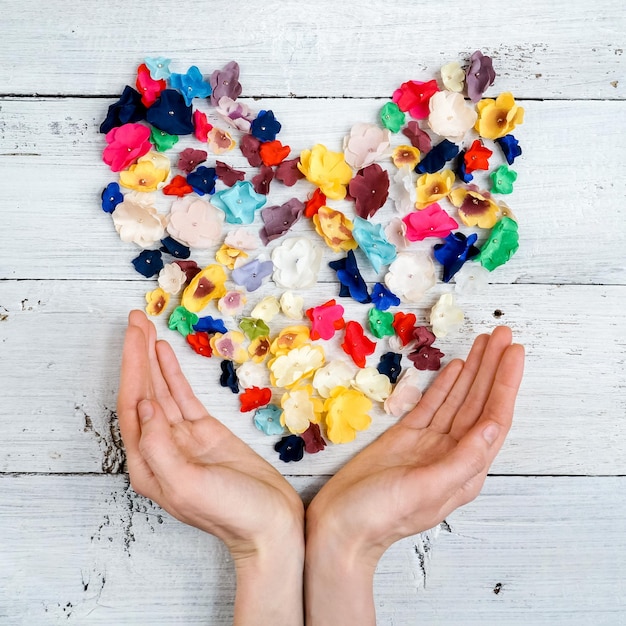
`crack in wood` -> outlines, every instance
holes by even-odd
[[[102,471],[106,474],[116,474],[123,473],[124,465],[126,458],[125,451],[121,437],[116,412],[105,407],[105,416],[103,420],[103,428],[100,429],[96,428],[91,417],[81,405],[75,404],[75,410],[83,414],[84,425],[83,432],[88,433],[92,433],[95,437],[103,454],[102,465]]]

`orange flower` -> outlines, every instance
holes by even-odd
[[[262,162],[267,166],[274,166],[280,164],[289,154],[291,150],[289,146],[283,146],[279,140],[275,140],[262,143],[259,150]]]
[[[327,206],[322,206],[313,217],[316,232],[323,238],[325,242],[332,250],[336,252],[352,250],[358,247],[357,243],[354,239],[352,233],[353,223],[342,212],[334,210]]]

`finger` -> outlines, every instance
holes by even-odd
[[[430,425],[435,431],[444,434],[449,433],[455,416],[462,405],[473,383],[479,368],[484,353],[489,340],[489,335],[485,334],[478,336],[475,340],[461,372],[443,403],[436,412]]]

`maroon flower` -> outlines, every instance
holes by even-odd
[[[349,192],[356,202],[356,212],[361,218],[366,219],[372,216],[383,206],[387,199],[389,187],[389,177],[387,172],[380,167],[376,162],[362,169],[358,173],[349,183]]]
[[[212,73],[209,79],[210,84],[212,88],[211,99],[212,106],[218,106],[220,98],[225,96],[235,100],[241,95],[242,87],[239,81],[239,66],[237,62],[231,61],[221,70],[217,70]]]
[[[478,49],[470,56],[470,64],[466,71],[466,78],[467,94],[472,102],[478,102],[487,88],[493,84],[496,74],[493,68],[491,57],[483,55]]]
[[[296,158],[282,161],[277,167],[275,173],[275,178],[287,186],[293,186],[299,179],[304,178],[304,175],[297,166],[301,158],[297,157]]]
[[[262,163],[262,159],[259,152],[261,141],[252,135],[250,133],[242,136],[240,143],[240,148],[243,155],[252,167],[259,167]]]
[[[419,349],[423,347],[427,347],[431,346],[434,342],[436,338],[434,334],[425,326],[418,326],[413,329],[412,340],[415,341],[415,348],[419,350]]]
[[[270,184],[274,177],[274,173],[272,168],[265,165],[262,165],[259,169],[259,174],[258,174],[252,178],[252,184],[256,193],[265,195],[269,194]]]
[[[260,237],[265,246],[271,241],[279,237],[289,230],[294,223],[299,219],[304,211],[304,204],[296,198],[293,198],[279,206],[272,206],[264,208],[260,213],[264,222],[264,226],[259,232]]]
[[[196,261],[190,260],[189,261],[183,260],[177,260],[173,261],[182,269],[186,276],[186,282],[190,283],[193,279],[202,269],[197,265]]]
[[[191,148],[187,148],[181,152],[179,156],[178,167],[181,170],[187,173],[191,172],[199,165],[207,160],[208,153],[203,150],[198,150]]]
[[[226,163],[217,160],[215,168],[217,177],[226,185],[230,187],[235,184],[235,182],[244,180],[245,175],[244,171],[236,170]]]
[[[323,450],[326,445],[326,443],[321,434],[319,425],[315,423],[311,423],[307,430],[300,435],[304,441],[305,447],[305,451],[310,454],[313,454]]]
[[[403,134],[409,138],[412,146],[418,148],[422,156],[430,151],[432,142],[430,137],[427,132],[421,129],[418,122],[414,121],[410,121],[402,131]]]
[[[426,345],[408,354],[408,358],[412,361],[415,367],[419,370],[437,371],[441,365],[441,358],[445,356],[439,349]]]

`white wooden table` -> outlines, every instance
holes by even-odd
[[[447,358],[464,355],[475,335],[505,321],[527,348],[527,366],[512,432],[487,481],[482,495],[429,533],[397,543],[384,557],[375,580],[380,625],[626,624],[626,245],[625,145],[626,141],[626,13],[621,0],[502,2],[315,2],[128,2],[3,0],[0,9],[0,612],[0,625],[95,624],[227,624],[232,620],[233,570],[227,552],[217,540],[179,523],[130,489],[114,414],[122,337],[128,309],[142,306],[143,294],[151,284],[132,270],[133,246],[123,245],[99,207],[99,192],[112,177],[101,161],[103,137],[96,131],[102,118],[145,55],[171,55],[179,72],[196,63],[207,73],[233,59],[241,64],[245,101],[276,111],[294,154],[318,141],[336,150],[353,122],[375,120],[378,109],[403,80],[432,78],[442,64],[480,49],[493,57],[499,77],[487,96],[511,90],[526,109],[526,122],[518,131],[525,155],[514,165],[520,176],[510,203],[520,221],[521,249],[509,264],[495,272],[486,294],[463,302],[467,319],[460,331],[439,343]],[[243,439],[278,466],[307,499],[328,476],[392,422],[383,415],[355,442],[287,466],[276,459],[272,443],[238,413],[236,396],[215,388],[216,363],[205,363],[165,328],[165,319],[158,321],[160,335],[171,339],[200,398]],[[421,317],[448,286],[438,285],[418,313]],[[317,304],[334,287],[321,284],[306,304]],[[354,316],[360,305],[343,303]]]

